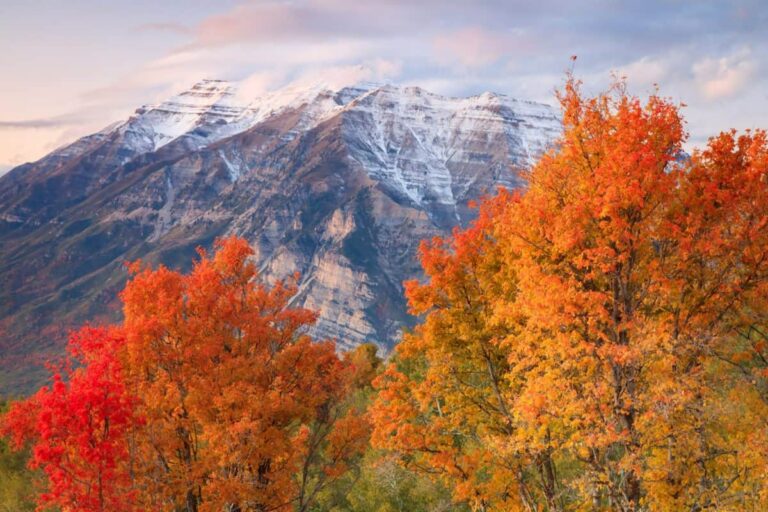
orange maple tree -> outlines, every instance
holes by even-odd
[[[141,486],[144,506],[189,510],[285,510],[308,507],[320,488],[333,478],[366,446],[367,426],[363,418],[344,404],[353,369],[338,359],[332,342],[314,342],[304,331],[317,317],[313,312],[287,306],[296,289],[278,282],[273,288],[257,282],[255,265],[247,260],[252,251],[244,240],[233,238],[217,243],[217,252],[211,258],[202,250],[200,259],[187,276],[162,267],[156,270],[133,268],[136,273],[123,292],[125,320],[127,377],[131,391],[142,398],[140,411],[147,421],[139,441]]]
[[[562,94],[564,133],[554,148],[526,176],[528,189],[520,196],[504,192],[482,205],[477,223],[445,240],[435,240],[422,246],[422,261],[429,282],[407,284],[412,310],[426,319],[397,349],[397,357],[377,383],[381,392],[372,412],[375,445],[399,452],[404,463],[440,474],[454,484],[455,499],[471,503],[476,510],[736,510],[765,506],[765,321],[768,268],[768,146],[764,132],[724,133],[688,157],[681,151],[685,136],[678,106],[653,94],[645,103],[627,93],[622,82],[594,98],[584,98],[575,79],[569,79]]]

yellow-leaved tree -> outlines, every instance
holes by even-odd
[[[422,262],[429,281],[407,285],[411,309],[425,319],[397,348],[397,354],[377,383],[381,393],[372,409],[375,445],[399,453],[402,463],[438,476],[453,485],[455,500],[468,502],[475,510],[763,510],[766,506],[766,422],[768,230],[768,148],[765,132],[725,133],[710,140],[707,148],[686,156],[682,149],[685,133],[678,106],[654,94],[645,102],[628,94],[622,82],[596,97],[585,97],[571,77],[560,95],[565,132],[555,146],[526,176],[527,190],[520,195],[503,192],[483,204],[475,224],[445,240],[436,239],[422,246]]]

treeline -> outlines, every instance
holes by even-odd
[[[287,306],[296,289],[281,283],[269,288],[257,281],[251,250],[243,239],[231,238],[218,242],[214,256],[203,251],[188,276],[163,267],[153,270],[136,263],[129,268],[133,275],[122,294],[124,320],[121,325],[97,328],[86,326],[70,336],[67,359],[48,385],[26,400],[13,403],[3,419],[2,430],[14,450],[31,449],[28,466],[37,473],[19,473],[19,458],[12,458],[8,470],[18,473],[19,484],[2,481],[18,503],[29,503],[29,493],[18,486],[30,482],[40,486],[35,501],[44,509],[67,511],[108,511],[171,510],[175,511],[370,510],[371,503],[381,502],[381,510],[435,509],[435,503],[451,503],[430,480],[412,475],[368,449],[371,426],[366,413],[380,361],[373,345],[363,345],[339,358],[332,342],[314,342],[304,332],[315,319],[315,313]]]
[[[289,305],[296,288],[283,283],[270,287],[259,282],[246,241],[234,238],[218,242],[213,256],[202,252],[189,275],[132,264],[133,275],[122,294],[124,318],[122,325],[82,329],[71,336],[67,361],[47,386],[28,399],[12,403],[2,422],[2,431],[15,453],[0,449],[0,495],[15,511],[34,506],[65,511],[401,511],[764,510],[768,508],[768,143],[765,131],[722,133],[688,156],[682,151],[686,136],[678,105],[656,95],[643,102],[627,93],[622,82],[597,97],[585,97],[571,77],[559,97],[563,108],[564,133],[555,148],[525,175],[525,193],[502,191],[481,203],[477,220],[467,229],[422,244],[421,259],[427,281],[405,283],[410,307],[423,320],[384,362],[369,345],[339,356],[331,342],[311,340],[305,333],[316,315]],[[29,470],[20,470],[27,449]]]

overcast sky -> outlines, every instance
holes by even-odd
[[[764,0],[728,1],[600,1],[548,0],[522,1],[480,0],[299,0],[281,1],[259,0],[0,0],[0,170],[40,157],[56,147],[129,115],[139,105],[157,101],[206,77],[245,81],[251,94],[275,88],[298,77],[324,72],[363,79],[418,85],[434,92],[452,95],[476,94],[487,90],[553,103],[553,90],[561,84],[572,54],[578,56],[574,72],[594,91],[609,84],[612,71],[628,77],[631,91],[644,95],[658,83],[661,93],[684,103],[692,145],[699,145],[710,135],[727,128],[768,127],[768,6]]]

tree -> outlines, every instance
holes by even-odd
[[[200,258],[187,276],[161,266],[153,271],[138,262],[130,265],[133,276],[123,292],[124,324],[108,328],[84,328],[70,339],[70,363],[53,377],[53,383],[25,401],[14,404],[3,420],[3,432],[17,448],[32,446],[31,468],[40,468],[46,476],[47,491],[39,497],[40,506],[74,511],[139,510],[256,512],[309,509],[322,491],[358,461],[367,444],[369,425],[360,407],[352,399],[353,391],[371,378],[373,371],[363,349],[340,360],[331,341],[314,343],[305,331],[315,319],[315,313],[287,305],[297,290],[280,282],[271,287],[258,282],[254,265],[248,259],[252,252],[243,239],[218,240],[213,257],[200,249]]]
[[[451,499],[451,493],[441,485],[426,475],[403,468],[397,462],[375,450],[371,450],[367,453],[360,472],[351,484],[344,487],[341,495],[326,496],[313,510],[319,512],[409,512],[413,511],[434,512],[469,512],[469,507],[455,505]]]
[[[762,363],[768,250],[767,154],[765,133],[724,133],[687,159],[682,153],[684,131],[678,107],[655,95],[645,103],[629,95],[621,83],[595,98],[583,98],[577,82],[570,78],[561,96],[565,132],[556,146],[527,175],[527,190],[521,197],[504,192],[482,206],[475,225],[447,240],[436,240],[422,247],[422,262],[430,282],[408,284],[408,297],[413,311],[427,317],[398,348],[399,358],[378,381],[382,394],[373,409],[375,444],[398,452],[405,463],[437,471],[454,483],[456,500],[468,500],[476,510],[701,510],[714,507],[736,510],[764,506],[765,451],[754,448],[764,440],[765,384]]]
[[[217,243],[217,252],[211,257],[201,250],[200,259],[187,276],[162,267],[152,270],[133,265],[134,277],[123,293],[126,340],[126,367],[132,392],[143,399],[139,410],[147,421],[139,439],[141,503],[147,508],[162,507],[188,511],[207,510],[256,511],[306,509],[323,486],[338,475],[363,448],[367,438],[366,424],[343,405],[353,369],[337,358],[333,342],[314,342],[303,332],[316,319],[313,312],[287,306],[296,289],[281,282],[270,288],[257,282],[255,266],[247,260],[252,253],[245,240],[232,238]]]
[[[485,510],[498,501],[511,508],[532,500],[528,471],[536,456],[517,449],[509,444],[516,431],[510,397],[518,393],[521,383],[507,378],[511,370],[502,341],[511,330],[514,320],[495,321],[497,298],[514,295],[516,279],[513,266],[502,264],[504,253],[492,237],[496,218],[507,205],[519,199],[503,190],[499,195],[482,203],[478,219],[465,231],[456,230],[450,239],[436,238],[421,246],[421,261],[430,282],[423,284],[413,281],[406,284],[406,291],[413,314],[426,315],[423,322],[398,345],[393,361],[374,383],[380,390],[371,412],[374,425],[373,445],[399,453],[405,466],[442,479],[453,489],[455,501],[468,503],[476,510]]]
[[[344,354],[342,361],[343,386],[324,404],[321,413],[303,430],[306,438],[300,471],[297,476],[299,491],[294,510],[305,512],[316,509],[318,502],[328,489],[342,487],[351,480],[355,481],[360,474],[363,456],[369,446],[370,424],[365,413],[372,390],[371,385],[381,361],[378,357],[375,345],[363,344]]]
[[[135,399],[128,394],[124,384],[122,367],[116,355],[125,341],[117,330],[85,327],[71,336],[68,347],[70,358],[69,365],[53,376],[53,385],[41,389],[33,396],[24,401],[14,403],[4,418],[1,431],[11,439],[12,444],[17,450],[31,444],[32,453],[29,465],[31,469],[40,469],[47,478],[45,491],[38,497],[38,505],[43,508],[54,507],[85,512],[128,511],[134,510],[132,481],[128,461],[129,450],[128,435],[139,422],[134,413]]]
[[[401,467],[389,456],[371,447],[366,443],[365,453],[359,460],[355,460],[345,473],[321,489],[315,502],[309,509],[314,512],[404,512],[409,511],[440,512],[469,510],[465,507],[455,507],[451,501],[451,494],[441,485],[428,477]],[[380,370],[382,361],[376,354],[376,346],[369,344],[363,344],[344,354],[344,359],[354,370],[352,374],[353,391],[348,395],[346,407],[352,407],[361,417],[375,395],[372,382]]]
[[[26,467],[29,456],[28,450],[19,451],[11,450],[6,441],[0,438],[0,512],[31,512],[35,509],[34,488],[36,481],[35,474]],[[9,404],[0,398],[0,413],[6,413]]]

